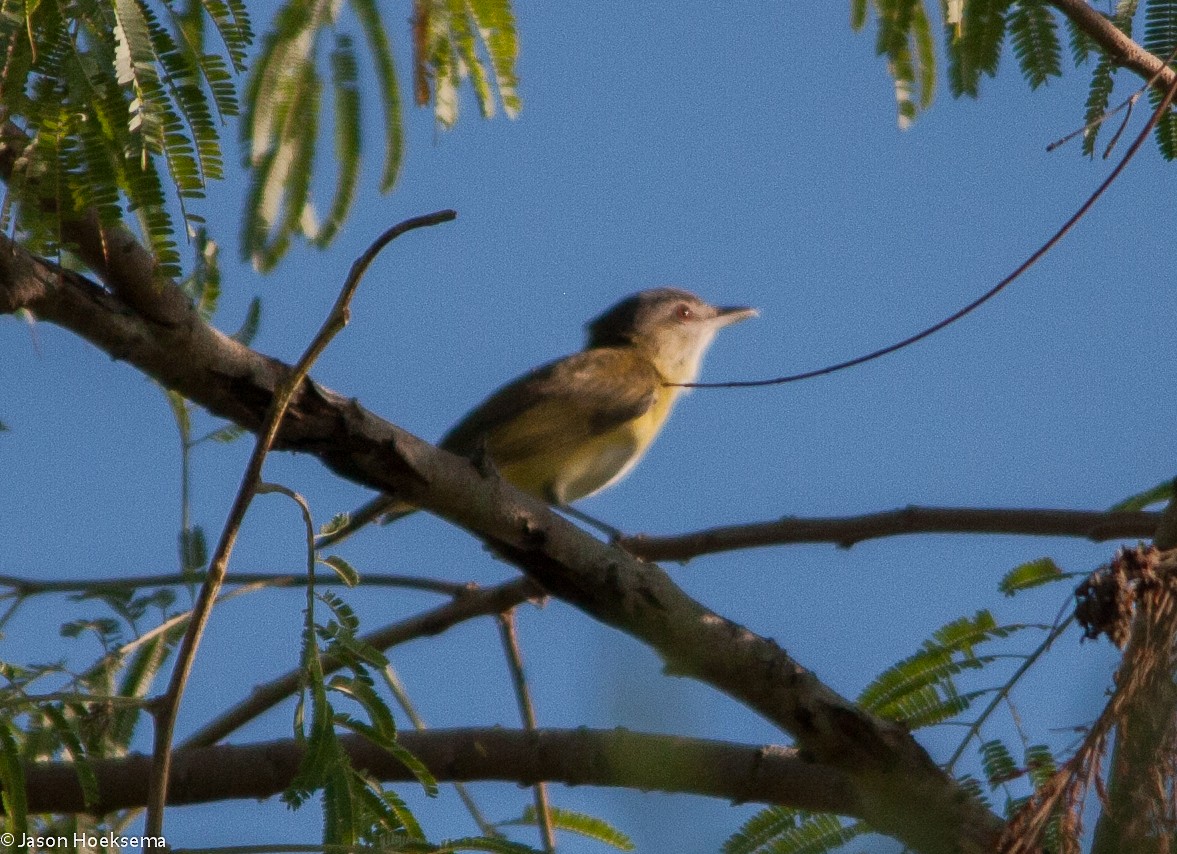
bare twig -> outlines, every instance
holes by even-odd
[[[210,563],[207,578],[202,586],[185,636],[181,644],[168,688],[155,711],[155,733],[146,825],[146,835],[161,836],[176,717],[200,639],[225,576],[229,557],[245,514],[260,483],[264,460],[275,440],[288,406],[317,359],[332,339],[348,323],[350,302],[365,272],[381,249],[398,236],[408,231],[452,220],[457,215],[450,210],[403,221],[382,234],[353,265],[341,291],[327,318],[301,358],[276,389],[237,494]]]
[[[187,574],[173,572],[150,575],[115,577],[99,579],[72,579],[44,580],[12,575],[0,575],[0,588],[10,588],[12,593],[0,594],[0,599],[9,596],[21,597],[66,592],[98,592],[132,590],[148,587],[178,586],[204,581],[205,573]],[[433,592],[450,596],[459,596],[471,588],[471,584],[427,577],[382,573],[364,573],[356,586],[405,588]],[[230,572],[225,575],[223,586],[256,586],[298,588],[308,584],[308,577],[304,574],[273,572]],[[344,584],[336,573],[315,573],[314,584],[330,586]]]
[[[534,707],[526,677],[516,627],[514,609],[498,614],[500,634],[525,732],[537,732],[537,723]],[[555,838],[549,801],[544,780],[540,778],[534,785],[536,820],[545,852],[555,854]]]
[[[437,635],[453,626],[470,619],[497,613],[514,607],[530,598],[541,595],[540,588],[528,579],[518,579],[485,589],[471,589],[451,602],[408,619],[363,635],[360,640],[364,644],[381,650],[422,637]],[[182,748],[210,746],[295,693],[300,687],[301,670],[296,668],[265,684],[255,687],[248,698],[211,721],[183,742]],[[343,667],[343,663],[330,656],[323,656],[324,675]]]
[[[961,533],[1081,537],[1094,541],[1150,537],[1161,515],[1157,512],[1115,512],[1004,508],[952,508],[909,506],[894,510],[848,517],[784,518],[768,522],[715,528],[677,536],[658,537],[636,535],[624,538],[618,543],[632,554],[648,560],[685,561],[701,555],[733,550],[783,544],[828,542],[847,548],[867,540],[891,536],[926,533]]]
[[[981,728],[1002,702],[1008,700],[1013,689],[1017,684],[1052,646],[1057,639],[1068,629],[1075,619],[1073,612],[1049,630],[1047,635],[1034,651],[1025,656],[1024,660],[1005,683],[996,690],[991,700],[968,727],[965,735],[956,749],[944,765],[951,771],[974,737],[979,735]]]

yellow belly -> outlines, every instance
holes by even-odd
[[[527,456],[500,467],[501,475],[519,489],[556,504],[568,504],[598,492],[625,476],[638,461],[661,429],[677,396],[678,389],[662,389],[654,406],[641,416],[608,432],[590,437],[583,441],[546,452]]]

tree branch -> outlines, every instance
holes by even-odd
[[[83,214],[65,217],[60,221],[61,235],[78,254],[79,258],[105,282],[119,298],[140,315],[162,325],[175,326],[190,322],[194,312],[189,300],[174,283],[159,275],[157,261],[124,224],[102,226],[95,211],[91,210]],[[10,184],[15,169],[30,141],[28,135],[14,123],[6,121],[0,129],[0,179]],[[43,206],[51,207],[55,204],[47,199]]]
[[[457,597],[454,601],[364,635],[359,639],[362,643],[382,651],[418,638],[440,634],[453,626],[472,618],[505,612],[527,600],[541,595],[541,591],[530,579],[520,578],[494,587],[470,590]],[[217,717],[184,741],[182,747],[186,749],[211,746],[297,692],[301,686],[302,671],[296,668],[252,690],[248,698]],[[323,656],[322,663],[324,675],[338,670],[344,664],[331,656]]]
[[[1002,508],[948,508],[910,506],[889,511],[846,517],[803,518],[785,517],[775,521],[714,528],[677,536],[655,537],[641,534],[623,538],[619,544],[632,554],[653,561],[686,561],[697,556],[739,549],[785,544],[829,542],[845,548],[870,539],[918,533],[969,533],[1079,537],[1098,542],[1115,539],[1146,538],[1151,536],[1160,518],[1157,512],[1116,512]]]
[[[615,730],[507,730],[496,727],[400,732],[398,742],[420,759],[440,782],[494,780],[529,785],[545,780],[573,785],[596,785],[704,795],[732,801],[787,805],[801,809],[858,816],[864,811],[852,784],[842,772],[802,759],[796,750],[775,746],[751,746],[726,742]],[[294,777],[305,748],[291,739],[272,742],[181,750],[176,753],[168,805],[266,798],[282,792]],[[144,806],[150,758],[136,754],[124,758],[92,760],[100,799],[87,811],[73,763],[31,763],[24,765],[30,813],[99,813]],[[355,765],[385,782],[414,781],[414,776],[389,753],[355,735],[340,738]]]
[[[1046,0],[1049,4],[1055,7],[1102,48],[1116,64],[1127,68],[1145,80],[1151,80],[1153,88],[1160,93],[1166,93],[1177,79],[1177,71],[1166,65],[1164,61],[1146,50],[1116,27],[1112,21],[1085,0]]]
[[[790,733],[815,761],[843,770],[859,789],[864,815],[873,828],[927,854],[991,851],[1002,825],[1000,819],[962,789],[938,767],[901,724],[876,719],[827,687],[773,642],[719,616],[685,594],[662,570],[596,539],[552,512],[546,505],[464,460],[439,450],[325,388],[306,381],[296,391],[274,448],[312,453],[339,475],[404,499],[473,532],[551,592],[594,617],[651,645],[674,673],[695,677],[725,692]],[[26,307],[38,317],[71,330],[213,412],[252,430],[259,430],[273,393],[291,369],[236,343],[198,320],[170,327],[144,320],[91,281],[30,255],[7,238],[0,238],[0,312]]]

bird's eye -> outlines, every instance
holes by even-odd
[[[688,304],[683,303],[678,305],[675,312],[678,319],[685,321],[690,320],[694,318],[694,313]]]

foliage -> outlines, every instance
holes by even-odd
[[[635,847],[631,839],[625,834],[600,818],[571,810],[550,807],[548,811],[552,826],[555,829],[573,833],[599,842],[622,851],[634,851]],[[515,824],[536,826],[538,822],[537,813],[534,807],[529,805],[520,818],[513,821],[499,823],[500,827]]]
[[[209,183],[224,177],[223,128],[240,111],[238,78],[245,72],[255,34],[245,0],[80,0],[70,3],[11,0],[0,17],[0,46],[6,58],[0,73],[0,103],[6,147],[0,157],[0,175],[9,187],[1,218],[36,252],[58,256],[71,240],[71,224],[93,214],[106,227],[117,227],[131,214],[166,278],[180,277],[179,239],[204,222],[192,203],[204,197]],[[402,98],[386,24],[375,0],[286,0],[264,40],[244,87],[244,121],[239,125],[253,176],[243,220],[244,251],[262,269],[272,269],[297,235],[323,246],[331,241],[350,210],[360,178],[362,133],[358,51],[347,27],[354,24],[368,47],[384,117],[384,165],[379,187],[386,192],[395,184],[403,156]],[[433,101],[436,120],[447,129],[457,120],[459,85],[470,78],[483,115],[493,115],[496,92],[508,116],[519,110],[514,67],[518,43],[509,0],[417,0],[413,43],[417,103]],[[331,106],[336,180],[322,223],[311,200],[313,162],[326,106]]]
[[[242,226],[242,249],[260,270],[272,269],[299,234],[323,247],[332,240],[350,209],[359,180],[362,115],[357,83],[359,63],[353,38],[340,31],[342,5],[327,0],[290,0],[276,19],[274,30],[266,37],[246,91],[246,113],[240,129],[252,172],[249,200]],[[423,106],[432,99],[437,123],[448,129],[458,120],[458,86],[469,77],[484,117],[493,115],[495,88],[509,117],[519,112],[514,66],[518,42],[509,0],[416,0],[413,31],[416,103]],[[351,0],[350,7],[368,45],[384,117],[384,164],[380,187],[385,192],[393,188],[403,159],[404,135],[400,90],[385,25],[375,0]],[[337,165],[332,201],[322,223],[313,204],[312,184],[325,86],[328,80],[334,109],[334,161]],[[327,41],[331,41],[326,73],[319,68]]]
[[[1174,497],[1176,481],[1169,479],[1147,490],[1124,499],[1112,507],[1112,511],[1136,511],[1143,510],[1151,505],[1170,500]]]
[[[979,97],[983,77],[996,77],[1003,49],[1008,39],[1021,73],[1032,89],[1037,89],[1063,73],[1060,15],[1046,0],[946,0],[930,4],[925,0],[851,0],[851,26],[863,30],[873,12],[877,25],[876,53],[885,59],[895,85],[899,125],[906,128],[933,100],[938,61],[932,43],[929,5],[937,7],[942,24],[949,90],[954,97]],[[1067,38],[1073,63],[1078,68],[1096,54],[1084,114],[1083,153],[1092,156],[1104,120],[1108,115],[1118,67],[1087,35],[1067,20]],[[1130,36],[1135,19],[1144,18],[1143,46],[1157,56],[1170,58],[1177,41],[1177,1],[1168,0],[1119,0],[1111,22]],[[1158,122],[1156,142],[1166,159],[1177,157],[1177,118],[1171,112]],[[1154,107],[1160,102],[1160,94],[1150,88],[1149,95]]]
[[[224,176],[218,124],[239,111],[230,69],[240,71],[253,32],[242,0],[202,0],[182,10],[166,3],[156,6],[145,0],[79,0],[69,5],[19,0],[6,5],[0,20],[0,43],[7,59],[0,73],[0,106],[7,121],[4,131],[10,149],[0,167],[9,186],[5,217],[37,251],[59,253],[70,222],[92,213],[104,226],[114,226],[132,212],[166,276],[179,274],[175,229],[167,203],[166,184],[170,181],[183,220],[200,221],[188,208],[189,201],[203,197],[208,182]],[[202,49],[204,28],[211,23],[226,51],[211,54]]]
[[[9,662],[0,663],[0,774],[5,810],[0,825],[6,832],[53,836],[113,829],[122,818],[118,813],[101,817],[27,815],[21,762],[60,760],[72,762],[86,803],[95,803],[99,792],[91,761],[96,758],[126,756],[142,718],[147,695],[187,625],[184,616],[172,614],[173,592],[163,588],[138,595],[133,589],[92,591],[74,598],[101,601],[115,616],[72,621],[62,626],[61,633],[65,638],[96,639],[104,652],[96,662],[74,673],[61,662],[19,665]],[[8,594],[4,597],[15,599],[4,616],[6,620],[24,600],[23,594]],[[140,623],[151,612],[157,612],[156,626],[144,632]]]
[[[771,807],[750,818],[742,828],[725,842],[722,854],[824,854],[835,850],[864,833],[869,833],[869,828],[860,823],[846,824],[839,817],[827,814],[816,814],[785,807]]]
[[[987,787],[967,773],[959,778],[962,789],[988,807],[987,790],[1004,789],[1010,782],[1025,778],[1034,790],[1047,783],[1059,763],[1048,746],[1028,743],[1021,765],[1001,739],[981,739],[982,727],[1028,669],[1070,623],[1050,627],[1043,642],[1001,686],[971,689],[960,684],[959,676],[987,673],[993,665],[1011,658],[1009,654],[988,649],[993,643],[1021,635],[1026,629],[1045,629],[1049,627],[1016,624],[1000,625],[989,611],[983,609],[970,617],[958,618],[937,629],[918,651],[884,670],[859,696],[858,705],[874,714],[898,720],[911,729],[946,723],[968,711],[979,698],[992,698],[969,725],[959,747],[945,767],[950,771],[969,744],[976,739],[980,766]],[[840,817],[775,806],[759,811],[725,842],[724,854],[821,854],[838,849],[847,842],[872,830],[863,823],[848,823]],[[1002,580],[998,588],[1008,596],[1073,576],[1062,572],[1052,560],[1045,558],[1013,568]],[[1029,796],[1006,793],[1005,813],[1010,816]],[[1057,818],[1048,833],[1057,831]]]

